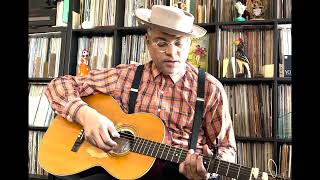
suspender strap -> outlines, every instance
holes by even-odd
[[[198,138],[198,134],[200,126],[202,121],[202,117],[204,109],[204,95],[205,77],[205,71],[201,70],[203,69],[198,69],[199,73],[198,74],[198,81],[197,98],[195,112],[193,125],[192,129],[191,140],[189,145],[189,149],[193,149],[196,150],[196,146]]]
[[[133,82],[130,90],[129,99],[129,109],[128,113],[130,114],[134,113],[135,105],[136,100],[138,95],[138,91],[141,79],[142,73],[143,73],[144,65],[139,65],[136,70]]]

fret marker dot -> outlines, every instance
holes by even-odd
[[[178,156],[178,154],[175,155]]]
[[[206,164],[206,162],[203,163]]]

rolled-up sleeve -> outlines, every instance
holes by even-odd
[[[222,85],[220,83],[211,88],[208,88],[212,90],[208,95],[207,112],[205,115],[206,122],[205,127],[206,125],[206,133],[212,145],[215,144],[216,147],[218,147],[218,151],[217,158],[230,162],[236,162],[236,144],[234,132],[231,118],[229,112],[228,102],[227,97]]]
[[[97,93],[103,93],[111,95],[114,92],[117,80],[118,80],[118,72],[116,68],[107,69],[95,70],[91,71],[88,76],[75,76],[67,75],[55,78],[48,84],[45,93],[50,104],[55,113],[70,121],[78,121],[76,116],[79,109],[83,106],[88,105],[83,101],[82,101],[81,97],[91,95]]]

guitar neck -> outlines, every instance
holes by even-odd
[[[182,163],[186,158],[188,151],[183,149],[160,143],[155,142],[148,140],[136,137],[131,144],[131,151],[141,154],[165,160],[176,163]],[[247,180],[252,177],[251,168],[232,163],[218,159],[218,158],[206,156],[207,155],[203,155],[203,162],[204,166],[209,173],[216,173],[225,176],[233,178]]]

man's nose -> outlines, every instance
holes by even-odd
[[[168,44],[168,46],[166,52],[167,55],[174,55],[178,54],[178,47],[177,47],[173,44]]]

